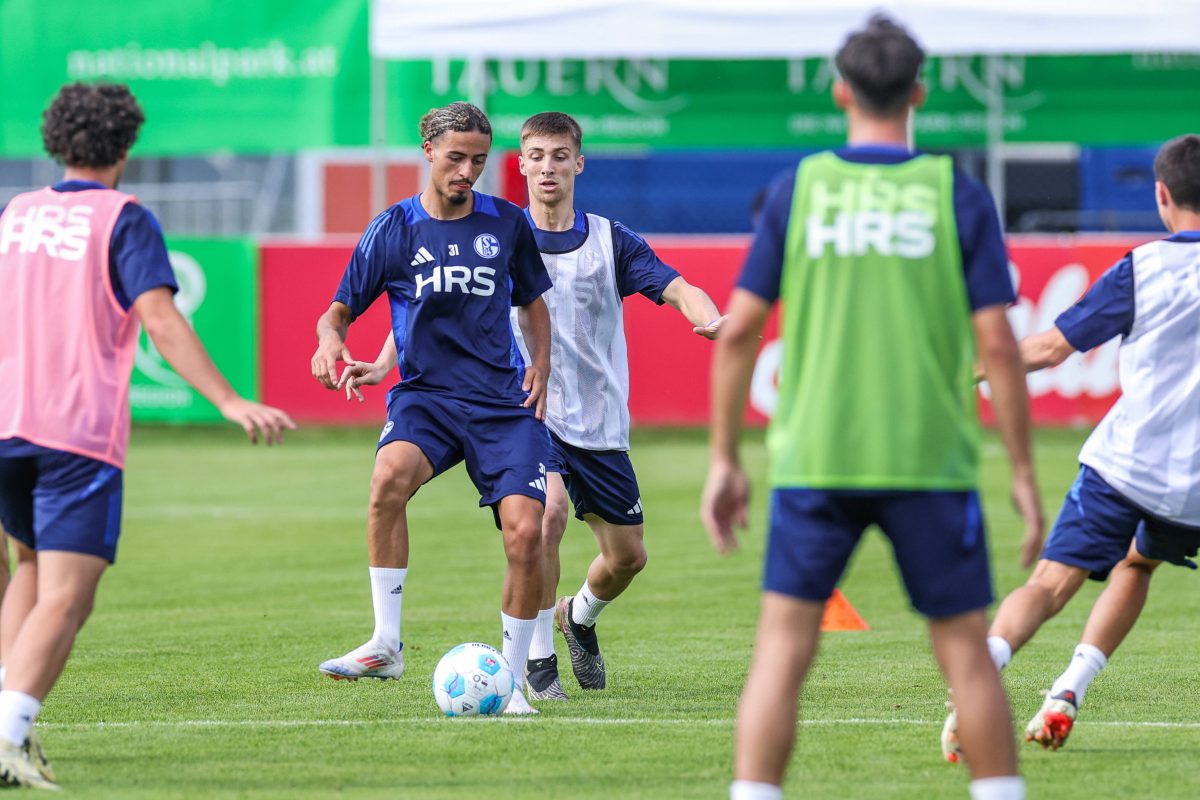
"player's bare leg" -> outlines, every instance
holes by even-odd
[[[421,486],[433,475],[432,465],[417,445],[404,441],[393,441],[378,449],[372,475],[367,524],[368,556],[371,576],[375,626],[371,639],[343,656],[323,662],[319,668],[320,672],[336,680],[355,680],[359,678],[400,679],[404,670],[403,647],[399,639],[403,576],[407,569],[409,553],[409,535],[406,515],[407,503]],[[398,576],[389,583],[384,577],[393,574]]]
[[[513,667],[517,685],[506,711],[513,714],[537,713],[525,699],[522,691],[525,674],[520,665],[526,664],[542,597],[543,582],[542,529],[544,505],[541,501],[524,495],[514,494],[502,498],[497,507],[502,530],[507,563],[503,587],[501,613],[504,656]]]
[[[1038,561],[1033,573],[1024,585],[1011,592],[1000,605],[987,635],[1002,637],[1015,653],[1030,640],[1042,624],[1057,614],[1075,594],[1087,578],[1088,571],[1082,568],[1043,559]]]
[[[36,602],[18,631],[7,660],[5,690],[19,691],[41,701],[48,694],[66,662],[76,635],[91,612],[97,584],[107,564],[104,559],[96,556],[63,551],[44,551],[37,554],[37,589]]]
[[[600,553],[590,565],[585,584],[574,597],[560,599],[557,610],[557,622],[570,649],[573,672],[583,689],[604,689],[606,684],[606,668],[595,632],[596,621],[603,608],[622,593],[647,563],[643,525],[614,525],[590,513],[586,518],[600,548]]]
[[[958,740],[973,780],[1010,780],[1018,782],[1012,720],[1008,701],[986,644],[987,624],[983,609],[952,617],[930,620],[930,635],[935,656],[954,696]]]
[[[559,550],[569,519],[570,512],[567,492],[561,475],[554,472],[547,472],[547,499],[542,525],[542,545],[543,585],[536,626],[526,666],[527,692],[532,699],[566,700],[559,676],[557,658],[554,649],[554,610],[561,569]]]
[[[737,712],[734,761],[735,780],[780,786],[794,744],[799,693],[805,677],[818,648],[819,630],[824,603],[802,600],[774,592],[764,592],[759,623],[750,669]]]
[[[37,566],[36,553],[20,542],[7,536],[13,548],[17,565],[12,575],[0,606],[0,663],[6,663],[17,634],[35,603],[37,588]]]
[[[38,576],[35,602],[18,629],[7,654],[5,687],[0,693],[0,777],[8,784],[56,790],[53,774],[34,736],[33,724],[44,700],[61,673],[77,635],[92,611],[97,585],[108,563],[101,557],[64,551],[44,551],[37,554],[37,570],[27,573]]]
[[[1025,731],[1025,739],[1039,744],[1046,748],[1056,750],[1065,744],[1091,682],[1106,665],[1109,658],[1132,629],[1146,602],[1152,573],[1161,562],[1143,558],[1132,544],[1127,557],[1112,570],[1107,586],[1097,599],[1090,613],[1081,638],[1066,669],[1052,685],[1041,707],[1028,724]]]
[[[1162,562],[1145,558],[1137,552],[1134,545],[1128,555],[1110,573],[1108,584],[1095,602],[1084,627],[1081,642],[1092,645],[1110,657],[1124,640],[1135,624],[1147,600],[1152,574]]]

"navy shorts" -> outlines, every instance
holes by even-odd
[[[417,446],[431,463],[435,477],[465,460],[469,476],[481,495],[480,506],[492,506],[499,527],[498,502],[508,495],[525,495],[545,504],[546,470],[550,448],[548,432],[544,424],[535,418],[533,409],[512,405],[466,401],[441,393],[416,390],[398,390],[389,398],[388,419],[379,438],[379,448],[395,441],[407,441]]]
[[[770,500],[770,518],[763,584],[763,589],[819,603],[829,599],[863,533],[870,524],[878,525],[889,539],[913,607],[928,618],[945,618],[986,607],[993,601],[985,532],[978,494],[971,491],[823,490],[798,488],[773,489]]]
[[[97,556],[113,563],[120,531],[123,495],[123,471],[110,464],[83,456],[39,446],[18,438],[0,439],[0,522],[9,534],[34,551],[66,551]]]
[[[551,453],[546,470],[561,474],[578,519],[583,520],[586,514],[594,514],[610,524],[634,526],[643,524],[642,504],[637,479],[627,452],[614,450],[598,451],[579,448],[563,441],[551,432]]]
[[[1136,540],[1138,553],[1146,557],[1196,569],[1192,559],[1200,548],[1200,529],[1184,526],[1161,519],[1136,506],[1103,480],[1099,474],[1085,464],[1080,470],[1070,489],[1041,554],[1041,558],[1089,570],[1091,579],[1104,580],[1115,565],[1126,557],[1131,540]]]

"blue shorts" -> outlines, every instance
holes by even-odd
[[[1138,552],[1145,557],[1195,569],[1196,565],[1191,560],[1200,549],[1200,529],[1183,526],[1152,515],[1129,501],[1088,466],[1082,466],[1070,489],[1041,554],[1041,558],[1089,570],[1091,579],[1104,580],[1115,565],[1126,557],[1131,540],[1136,540]]]
[[[643,524],[642,504],[637,479],[627,452],[614,450],[600,451],[579,448],[563,441],[551,432],[551,453],[546,470],[561,474],[578,519],[583,520],[586,514],[594,514],[610,524],[635,526]]]
[[[517,405],[495,404],[461,400],[442,393],[416,390],[397,390],[389,397],[388,418],[379,440],[379,448],[395,441],[407,441],[417,446],[431,463],[434,478],[465,460],[469,476],[481,495],[480,506],[492,506],[499,528],[498,505],[501,499],[510,495],[525,495],[545,504],[546,470],[550,448],[548,432],[544,424],[535,418],[533,409]]]
[[[827,490],[796,488],[773,489],[770,500],[770,520],[763,584],[764,590],[822,603],[830,597],[863,533],[869,525],[877,524],[892,543],[895,557],[914,609],[929,618],[944,618],[983,608],[992,603],[991,580],[985,534],[978,493],[970,491]]]
[[[39,446],[18,438],[0,439],[0,522],[8,533],[34,551],[66,551],[97,556],[113,563],[120,530],[123,495],[123,472],[115,466],[83,456]]]

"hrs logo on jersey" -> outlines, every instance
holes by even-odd
[[[69,209],[55,205],[31,206],[24,213],[10,212],[4,215],[0,224],[0,255],[13,251],[27,254],[42,250],[50,257],[71,261],[79,261],[84,257],[91,232],[90,222],[93,208],[85,206],[75,206]]]
[[[809,214],[806,220],[805,233],[808,257],[819,258],[829,246],[837,256],[862,256],[871,251],[879,255],[915,259],[928,257],[935,248],[934,226],[938,216],[938,194],[932,186],[917,184],[900,184],[869,174],[860,180],[846,180],[833,185],[823,181],[814,181],[809,198]]]
[[[458,292],[480,296],[492,296],[495,291],[495,269],[488,267],[476,267],[472,269],[467,266],[434,266],[431,273],[426,274],[418,273],[414,275],[415,296],[418,300],[424,291],[447,293]]]

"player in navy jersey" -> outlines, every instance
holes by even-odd
[[[1080,300],[1057,318],[1053,327],[1020,342],[1027,371],[1055,366],[1075,352],[1084,352],[1120,336],[1121,397],[1096,428],[1079,453],[1080,468],[1031,577],[1004,599],[990,628],[988,643],[996,666],[1002,670],[1039,628],[1064,607],[1088,579],[1112,579],[1096,602],[1066,671],[1053,683],[1041,707],[1026,727],[1025,739],[1055,750],[1065,744],[1089,685],[1132,628],[1145,604],[1152,572],[1163,562],[1193,568],[1200,543],[1200,374],[1194,352],[1200,324],[1200,135],[1173,138],[1161,148],[1154,162],[1157,208],[1170,237],[1134,249],[1105,272]]]
[[[724,320],[707,294],[660,260],[643,239],[618,222],[577,210],[574,205],[575,177],[584,170],[579,123],[566,114],[548,111],[529,118],[522,127],[520,167],[528,182],[530,203],[525,212],[554,287],[543,296],[550,310],[554,331],[546,416],[552,442],[552,458],[547,464],[547,502],[542,541],[546,570],[537,627],[527,666],[530,696],[540,699],[565,699],[552,642],[555,622],[568,642],[574,675],[584,689],[604,689],[607,673],[594,627],[601,610],[621,594],[646,564],[641,495],[629,456],[628,368],[621,299],[636,294],[678,309],[700,337],[715,338]],[[568,522],[568,495],[578,517],[590,526],[600,548],[578,593],[555,601],[560,573],[559,546]],[[374,364],[356,365],[349,378],[350,388],[380,381],[395,361],[395,350],[388,341]]]
[[[368,517],[368,546],[376,631],[366,644],[320,665],[320,671],[336,679],[399,678],[404,670],[399,618],[410,544],[405,507],[420,486],[463,460],[481,496],[480,506],[491,506],[503,536],[508,564],[502,597],[503,651],[520,685],[542,594],[541,533],[550,442],[542,419],[550,354],[550,320],[542,295],[551,285],[522,211],[507,201],[472,191],[489,153],[493,132],[485,115],[472,105],[459,102],[430,112],[421,120],[420,133],[431,171],[423,192],[389,208],[370,224],[355,249],[330,308],[317,323],[319,346],[312,360],[312,375],[328,389],[339,387],[338,360],[353,362],[344,342],[348,326],[385,292],[391,308],[393,345],[398,353],[401,381],[388,392],[388,419],[381,433],[372,480]],[[526,365],[509,324],[510,308],[515,306],[532,356]],[[535,714],[518,689],[506,711]]]

